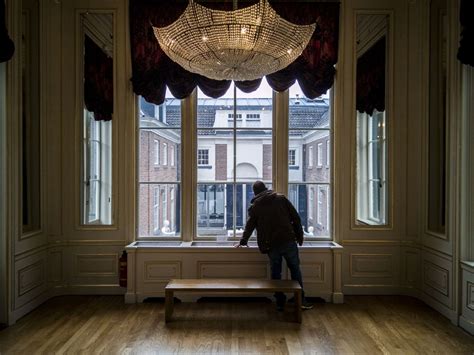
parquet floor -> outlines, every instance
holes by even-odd
[[[303,312],[303,322],[301,326],[291,322],[293,315],[290,305],[284,313],[276,313],[273,303],[228,301],[220,302],[182,303],[176,304],[173,323],[164,325],[164,303],[123,304],[123,296],[66,296],[52,299],[19,321],[13,326],[0,331],[0,354],[70,353],[142,354],[153,353],[203,353],[314,354],[318,353],[367,354],[387,353],[396,354],[425,353],[450,354],[474,354],[474,338],[452,324],[445,318],[418,300],[409,297],[381,296],[358,296],[346,297],[344,305],[316,304],[314,309]]]

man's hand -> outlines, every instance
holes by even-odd
[[[248,247],[248,245],[242,245],[239,243],[237,243],[233,245],[235,246],[233,247],[237,248],[244,247]]]

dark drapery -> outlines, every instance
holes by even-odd
[[[109,57],[95,42],[86,35],[84,44],[85,48],[84,61],[84,102],[87,110],[94,113],[95,120],[102,120],[107,121],[112,119],[113,107],[113,59]]]
[[[460,21],[462,28],[460,44],[458,51],[457,57],[462,63],[467,65],[474,66],[474,24],[472,20],[472,16],[474,15],[474,0],[461,0],[460,7]]]
[[[9,38],[6,26],[5,19],[6,14],[5,11],[5,4],[3,0],[0,0],[0,63],[5,62],[11,59],[14,53],[15,49],[13,41]]]
[[[357,111],[371,115],[375,109],[380,112],[385,111],[385,81],[386,71],[385,67],[386,57],[386,38],[384,37],[379,40],[357,60],[356,81],[356,107]]]
[[[152,31],[151,24],[160,27],[168,25],[175,21],[185,9],[188,2],[184,1],[177,2],[153,0],[130,0],[130,29],[132,64],[133,74],[132,80],[134,92],[138,95],[142,95],[149,103],[161,104],[165,99],[166,85],[174,96],[181,99],[188,96],[197,85],[207,96],[215,98],[222,96],[228,89],[231,83],[229,80],[217,81],[189,72],[169,59],[161,49]],[[300,57],[286,68],[267,76],[268,83],[275,91],[285,91],[298,80],[304,94],[310,98],[315,98],[326,92],[333,84],[338,51],[339,7],[339,3],[319,3],[294,1],[282,2],[273,1],[272,5],[279,15],[291,22],[302,25],[317,22],[318,26],[305,50]],[[236,87],[245,92],[255,91],[261,83],[261,78],[257,80],[236,82]],[[206,2],[205,5],[217,9],[231,10],[233,2],[218,3]],[[239,7],[248,6],[257,1],[239,1]]]

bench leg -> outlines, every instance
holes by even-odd
[[[173,313],[174,301],[174,295],[173,291],[169,290],[166,290],[165,293],[165,322],[167,323],[171,321],[171,317]]]
[[[299,291],[295,291],[294,295],[295,301],[295,314],[296,322],[301,323],[302,321],[302,307],[301,309],[302,303],[302,294],[301,290],[297,290]]]

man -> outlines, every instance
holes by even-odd
[[[249,217],[247,221],[243,235],[237,247],[246,246],[249,239],[255,228],[257,229],[257,241],[260,252],[268,255],[270,262],[272,279],[281,279],[282,265],[282,258],[285,258],[286,263],[290,270],[292,280],[297,280],[303,289],[303,286],[297,242],[300,246],[303,244],[303,231],[300,218],[297,212],[289,200],[283,195],[267,189],[265,185],[262,181],[256,181],[253,185],[254,198],[252,199],[248,212]],[[286,300],[285,294],[280,292],[275,293],[277,310],[283,311]],[[302,309],[313,309],[313,305],[306,301],[303,290],[302,295]]]

